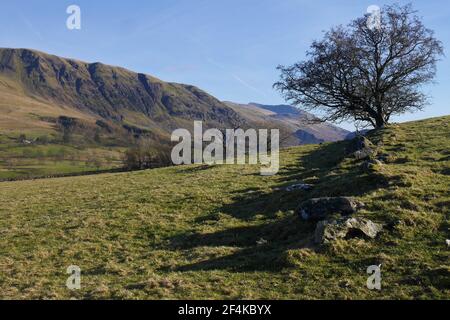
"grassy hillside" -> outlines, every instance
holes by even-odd
[[[370,139],[379,145],[379,151],[389,154],[384,165],[375,167],[371,172],[364,171],[357,160],[345,157],[346,142],[289,148],[281,153],[282,171],[273,177],[261,177],[257,166],[183,166],[139,172],[31,181],[0,183],[0,298],[143,298],[148,299],[171,298],[304,299],[339,298],[450,299],[449,250],[445,240],[449,238],[450,178],[450,116],[390,127],[372,135]],[[313,244],[312,239],[315,224],[301,220],[292,212],[302,200],[314,197],[337,195],[353,196],[367,204],[358,214],[384,224],[384,232],[375,240],[351,239],[338,241],[322,247]],[[73,293],[65,287],[67,276],[65,272],[68,265],[79,265],[82,270],[82,290]],[[382,291],[371,291],[366,288],[367,266],[382,264]],[[283,187],[299,181],[315,184],[313,191],[285,192]]]

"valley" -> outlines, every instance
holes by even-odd
[[[178,128],[193,129],[193,121],[203,121],[205,128],[232,129],[280,129],[281,147],[341,140],[345,139],[349,132],[329,124],[309,124],[305,120],[312,117],[288,106],[270,106],[272,111],[265,110],[263,105],[244,105],[222,102],[194,86],[165,82],[151,76],[99,63],[88,63],[72,59],[67,59],[28,49],[0,49],[0,180],[23,179],[116,169],[126,166],[124,159],[127,150],[145,145],[154,158],[155,166],[171,165],[167,158],[173,145],[170,140],[171,133]],[[283,113],[287,107],[290,114]]]

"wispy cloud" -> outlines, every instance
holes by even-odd
[[[232,73],[233,74],[231,74],[234,79],[246,87],[264,96],[267,96],[264,92],[253,86],[247,82],[237,75],[236,75]]]
[[[26,18],[23,14],[19,13],[19,15],[21,19],[30,31],[40,40],[44,40],[43,36],[42,35],[29,19]]]
[[[239,83],[249,89],[267,98],[267,94],[261,90],[252,85],[247,81],[246,81],[240,76],[234,73],[229,71],[229,68],[228,68],[212,59],[213,58],[207,58],[206,60],[211,64],[223,70]]]

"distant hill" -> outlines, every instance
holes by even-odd
[[[252,102],[249,105],[265,110],[272,112],[273,114],[284,115],[302,115],[306,116],[310,114],[290,105],[265,105]]]
[[[351,132],[328,123],[313,123],[309,120],[317,119],[314,116],[295,107],[287,105],[266,105],[254,103],[244,104],[239,104],[231,102],[224,102],[248,122],[259,123],[263,123],[270,127],[277,127],[283,132],[282,137],[285,145],[317,144],[323,142],[331,142],[345,140]]]

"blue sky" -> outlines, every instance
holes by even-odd
[[[206,0],[130,0],[125,1],[45,0],[0,0],[0,47],[31,48],[62,56],[93,62],[98,61],[150,74],[167,81],[194,84],[220,99],[238,102],[256,102],[268,104],[279,104],[284,102],[280,94],[271,88],[279,76],[276,66],[280,64],[291,64],[304,58],[304,54],[312,40],[321,37],[322,32],[334,25],[345,24],[354,18],[363,15],[369,5],[383,5],[394,1],[360,0]],[[447,57],[439,63],[437,84],[424,89],[433,97],[432,104],[423,112],[402,116],[396,121],[403,121],[450,114],[450,63]],[[450,47],[450,5],[447,0],[412,1],[428,27],[436,30],[436,36],[443,42],[446,49]],[[66,27],[66,8],[72,4],[80,5],[82,14],[82,29],[70,31]],[[351,124],[343,125],[351,130]],[[396,1],[401,4],[411,1]]]

